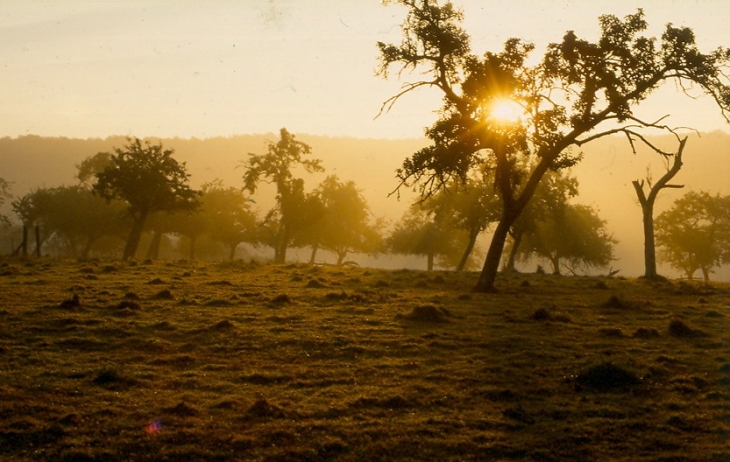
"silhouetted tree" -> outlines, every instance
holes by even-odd
[[[154,145],[136,138],[128,140],[129,144],[121,148],[114,148],[114,153],[111,157],[111,163],[100,172],[95,173],[96,182],[93,186],[93,191],[108,200],[118,199],[126,202],[133,224],[122,256],[124,260],[134,257],[147,219],[151,213],[161,211],[170,212],[195,209],[198,205],[199,192],[192,189],[188,184],[189,176],[186,172],[184,163],[180,164],[172,156],[175,152],[170,149],[163,149],[162,144]]]
[[[641,129],[671,130],[660,123],[642,120],[633,113],[633,108],[664,82],[674,81],[679,85],[693,83],[712,97],[725,117],[730,108],[730,88],[722,68],[730,62],[730,51],[722,48],[709,53],[699,52],[692,29],[668,25],[660,40],[639,35],[648,27],[641,10],[623,20],[609,14],[599,17],[601,32],[596,43],[581,39],[572,31],[567,32],[560,43],[550,44],[542,61],[534,66],[526,64],[534,45],[515,39],[508,39],[502,52],[476,55],[470,51],[469,36],[460,26],[464,16],[448,2],[442,5],[436,0],[399,0],[409,10],[402,27],[403,41],[397,45],[378,42],[381,56],[380,74],[387,78],[391,66],[401,65],[400,73],[411,69],[427,77],[409,84],[382,105],[385,111],[406,93],[424,86],[439,88],[445,97],[438,121],[426,131],[433,143],[406,160],[398,173],[401,184],[419,184],[423,195],[429,195],[455,177],[464,180],[472,167],[488,159],[495,164],[495,184],[504,205],[475,290],[492,291],[507,236],[511,227],[526,207],[546,172],[569,167],[581,159],[569,149],[610,134],[624,133],[631,143],[647,141]],[[521,106],[522,117],[508,123],[494,111],[505,99]],[[531,160],[532,169],[528,173],[519,169],[523,157]]]
[[[667,159],[672,158],[673,160],[671,168],[668,168],[665,174],[653,185],[649,174],[647,174],[646,184],[650,187],[648,196],[644,190],[644,180],[636,180],[632,181],[633,186],[637,194],[642,211],[643,223],[645,272],[643,277],[647,279],[658,279],[656,256],[653,212],[655,202],[659,192],[665,188],[681,188],[684,186],[667,183],[678,173],[682,166],[682,154],[688,138],[684,137],[681,141],[677,152],[673,154],[668,153],[664,154]]]
[[[534,230],[526,234],[522,243],[517,252],[523,258],[534,256],[548,260],[552,266],[553,274],[561,274],[561,263],[574,273],[576,267],[583,266],[590,268],[598,268],[607,266],[613,259],[613,246],[617,241],[605,230],[606,222],[600,218],[592,208],[584,205],[566,204],[566,206],[547,214],[537,222]]]
[[[307,223],[307,217],[302,214],[306,200],[303,180],[294,176],[293,169],[299,167],[310,173],[322,171],[319,159],[306,159],[305,156],[311,155],[311,147],[299,141],[283,127],[280,131],[280,140],[275,143],[270,141],[266,154],[260,155],[249,153],[249,158],[245,165],[246,171],[243,177],[244,186],[251,194],[255,192],[260,181],[267,181],[274,184],[277,190],[276,200],[277,206],[267,214],[265,221],[264,228],[270,232],[270,238],[263,241],[274,248],[274,263],[285,263],[287,249],[297,234]]]
[[[730,262],[730,196],[711,195],[706,192],[689,192],[675,202],[671,208],[661,213],[656,219],[656,240],[661,249],[659,255],[673,267],[684,272],[687,278],[692,278],[697,270],[701,270],[704,280],[708,281],[713,268]]]

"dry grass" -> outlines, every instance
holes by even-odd
[[[184,262],[139,264],[5,259],[0,264],[0,460],[97,461],[230,461],[516,460],[521,461],[730,461],[730,286],[539,275],[502,276],[499,294],[471,294],[476,275],[297,266],[270,266]]]

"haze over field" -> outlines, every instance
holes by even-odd
[[[623,137],[612,137],[589,144],[585,150],[585,159],[570,172],[580,180],[580,195],[577,201],[596,207],[619,242],[616,246],[617,261],[613,265],[624,276],[639,276],[643,270],[641,211],[630,181],[643,178],[649,166],[655,179],[663,173],[664,166],[658,155],[640,149],[635,156]],[[303,134],[296,137],[312,147],[312,157],[323,159],[324,173],[305,177],[306,189],[313,189],[327,174],[336,174],[343,180],[353,180],[362,190],[374,215],[395,222],[417,197],[409,189],[402,189],[400,201],[395,195],[388,196],[399,185],[394,173],[406,156],[428,143],[426,139],[384,140],[313,136]],[[0,138],[0,161],[3,166],[2,176],[11,181],[14,195],[21,196],[34,188],[75,184],[76,165],[89,156],[121,146],[127,141],[124,137],[85,140],[41,137]],[[228,186],[242,187],[243,169],[239,168],[249,152],[264,153],[266,141],[276,141],[279,135],[271,133],[263,135],[246,135],[205,139],[162,139],[163,146],[175,149],[175,157],[187,164],[193,186],[198,188],[204,183],[220,178]],[[670,207],[674,201],[690,190],[704,190],[725,195],[730,194],[730,135],[719,131],[690,136],[684,156],[684,166],[673,182],[685,185],[684,189],[666,189],[659,194],[655,216]],[[425,269],[425,258],[390,261],[386,259],[372,260],[357,256],[356,260],[379,266],[402,265]],[[256,197],[257,206],[263,214],[273,205],[274,191],[264,188]],[[725,266],[711,277],[715,280],[730,280],[730,267]],[[665,266],[660,266],[662,274],[679,277],[679,273]],[[305,261],[309,255],[305,250],[299,257]],[[669,138],[655,138],[660,145]],[[534,271],[534,265],[528,265],[524,270]]]

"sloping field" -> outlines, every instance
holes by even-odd
[[[138,263],[0,259],[0,460],[95,461],[390,461],[726,461],[730,460],[730,284],[707,286],[691,283],[517,274],[499,279],[500,294],[471,293],[477,275],[349,268],[172,262]]]

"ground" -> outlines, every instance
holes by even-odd
[[[632,279],[515,274],[498,278],[499,294],[472,293],[476,273],[399,271],[295,265],[279,266],[242,263],[68,261],[0,258],[0,460],[89,461],[423,461],[579,461],[730,462],[730,285],[674,281],[656,282]]]

